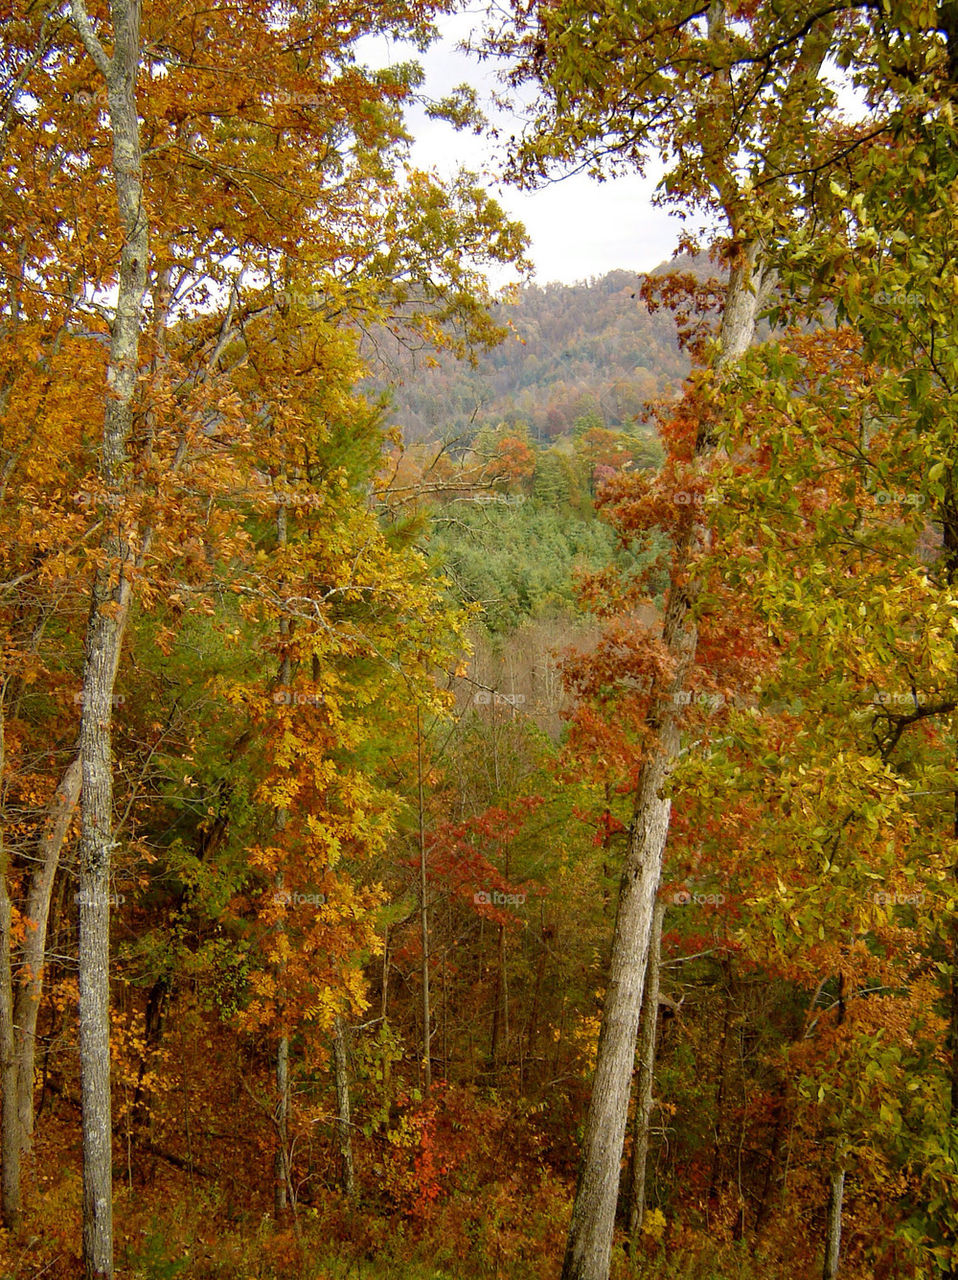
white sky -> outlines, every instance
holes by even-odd
[[[683,224],[650,201],[657,177],[630,176],[599,183],[581,173],[531,192],[500,184],[501,165],[492,140],[456,130],[446,123],[429,119],[422,109],[414,108],[408,115],[410,132],[414,135],[413,162],[422,168],[435,170],[447,178],[461,165],[479,173],[486,188],[499,200],[509,215],[523,222],[531,239],[529,255],[536,267],[535,282],[575,282],[619,268],[643,273],[673,256]],[[418,59],[427,73],[423,91],[431,100],[443,97],[464,81],[476,87],[487,114],[492,114],[487,99],[496,87],[497,66],[458,51],[456,47],[482,19],[485,9],[476,9],[440,19],[441,38],[422,56],[409,46],[381,38],[366,38],[356,50],[362,60],[373,66]],[[517,128],[500,116],[495,121],[507,136]],[[504,273],[492,280],[497,285],[515,277]]]

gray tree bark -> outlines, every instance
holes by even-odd
[[[2,1174],[0,1178],[0,1219],[5,1228],[15,1230],[19,1226],[21,1214],[20,1157],[20,1129],[17,1111],[17,1064],[15,1054],[13,994],[11,959],[11,929],[12,907],[7,884],[7,857],[6,850],[0,842],[0,1088],[2,1092],[2,1111],[0,1117],[2,1128]],[[3,791],[3,777],[5,769],[5,740],[2,699],[0,690],[0,796]]]
[[[15,1054],[11,963],[11,902],[7,887],[6,852],[0,855],[0,1088],[2,1092],[2,1190],[0,1194],[0,1217],[5,1228],[15,1230],[19,1225],[21,1213],[20,1167],[20,1130],[17,1109],[17,1066]]]
[[[289,1038],[282,1033],[277,1044],[275,1075],[277,1096],[275,1119],[277,1142],[274,1164],[274,1211],[278,1219],[284,1213],[289,1203],[288,1191],[291,1178],[289,1162]]]
[[[833,1168],[830,1175],[830,1192],[827,1219],[825,1256],[823,1270],[823,1280],[838,1280],[844,1188],[846,1172],[844,1162],[840,1160]]]
[[[79,1015],[84,1181],[83,1204],[83,1251],[87,1280],[108,1280],[113,1274],[112,1172],[109,1019],[109,899],[113,828],[112,722],[113,694],[130,594],[129,570],[136,558],[118,504],[112,508],[100,546],[105,555],[95,574],[86,637],[80,743],[82,766],[81,814],[82,826],[79,862]],[[149,239],[142,178],[142,160],[136,98],[136,81],[140,63],[140,8],[137,0],[110,0],[113,52],[108,56],[95,31],[82,0],[71,0],[71,17],[86,51],[105,81],[113,143],[112,168],[122,235],[117,298],[107,371],[101,473],[107,489],[120,499],[130,490],[126,451],[133,423],[144,293],[147,286]]]
[[[37,1022],[42,992],[48,922],[54,884],[62,847],[79,798],[82,775],[82,760],[78,754],[67,768],[49,807],[46,824],[37,849],[37,867],[32,879],[25,911],[30,922],[24,937],[22,953],[22,975],[15,991],[14,1022],[16,1030],[17,1106],[21,1150],[25,1153],[31,1151],[34,1128],[34,1087]]]
[[[637,1056],[638,1082],[633,1131],[633,1149],[629,1195],[628,1233],[633,1241],[637,1239],[643,1223],[646,1203],[646,1171],[651,1117],[653,1106],[653,1093],[660,985],[660,956],[662,927],[666,904],[658,899],[654,907],[649,953],[640,1019]]]
[[[290,1103],[289,1064],[289,1039],[286,1026],[286,1012],[283,1006],[281,1028],[277,1046],[275,1077],[277,1097],[275,1115],[277,1146],[274,1161],[274,1213],[279,1219],[292,1202],[290,1193],[291,1181],[289,1134]],[[277,512],[277,546],[281,551],[286,548],[288,539],[288,514],[286,505],[280,505]],[[291,679],[291,660],[284,647],[280,665],[279,676],[280,685],[287,690]],[[285,831],[289,816],[286,808],[278,808],[274,814],[274,830],[278,833]],[[280,636],[285,644],[289,636],[288,619],[282,618],[279,624]],[[282,869],[276,876],[275,887],[278,893],[284,889],[284,879]],[[277,978],[277,985],[281,983],[285,963],[281,963]]]
[[[669,589],[662,637],[673,663],[671,679],[653,692],[648,724],[657,732],[655,745],[640,770],[614,928],[609,977],[603,1009],[592,1095],[586,1122],[583,1151],[561,1280],[604,1280],[608,1278],[635,1047],[654,912],[672,806],[662,792],[679,749],[679,694],[684,691],[694,660],[698,632],[692,615],[697,589],[694,582],[682,583],[695,538],[704,538],[707,530],[697,527],[674,551],[673,570],[680,584]],[[730,272],[716,364],[721,369],[742,357],[753,339],[762,281],[757,244],[746,245]],[[700,457],[712,450],[711,440],[704,436],[699,447]]]
[[[423,786],[421,713],[417,705],[417,749],[418,805],[419,879],[419,905],[422,954],[421,971],[422,982],[421,1009],[423,1026],[422,1037],[422,1062],[424,1091],[428,1092],[431,1087],[432,1074],[431,1065],[431,1032],[428,901],[427,894],[427,855],[425,837],[424,799]]]
[[[342,1191],[348,1196],[353,1196],[355,1191],[355,1176],[351,1134],[351,1122],[347,1044],[345,1022],[341,1016],[337,1016],[335,1024],[334,1051],[335,1079],[337,1099],[337,1130],[341,1164],[340,1183]]]

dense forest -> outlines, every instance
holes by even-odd
[[[536,442],[546,442],[571,431],[577,421],[588,417],[609,428],[629,428],[644,412],[650,400],[671,395],[688,372],[688,358],[678,343],[673,317],[665,310],[650,313],[640,295],[642,278],[628,271],[614,271],[597,280],[575,284],[525,285],[513,301],[498,301],[492,314],[508,328],[505,340],[491,349],[477,353],[474,365],[449,352],[424,358],[420,352],[378,335],[367,343],[369,357],[392,393],[391,420],[400,425],[408,440],[468,438],[483,426],[526,424]],[[709,263],[679,260],[669,269],[694,270],[708,279]]]
[[[599,179],[664,163],[658,198],[711,231],[654,272],[493,294],[489,270],[528,266],[529,239],[473,173],[445,179],[411,164],[408,110],[415,103],[459,129],[487,128],[471,89],[431,102],[415,59],[376,69],[362,60],[367,35],[428,49],[445,0],[183,7],[14,1],[0,61],[0,1093],[0,1276],[5,1280],[839,1280],[956,1280],[958,1271],[958,5],[603,3],[505,4],[473,49],[498,63],[516,114],[502,178],[525,187],[583,168]]]

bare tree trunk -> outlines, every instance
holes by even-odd
[[[22,948],[22,975],[15,991],[15,1011],[18,1108],[21,1150],[26,1153],[31,1149],[34,1129],[34,1087],[37,1021],[42,993],[49,911],[61,851],[79,799],[82,776],[82,759],[77,755],[68,767],[49,805],[46,824],[37,849],[37,867],[32,879],[26,909],[28,921]]]
[[[12,909],[7,882],[7,856],[5,848],[0,843],[0,1088],[2,1092],[2,1173],[0,1177],[0,1219],[5,1229],[16,1230],[20,1222],[21,1210],[20,1159],[20,1129],[17,1108],[17,1062],[15,1056],[13,994],[11,959],[12,933],[11,925]],[[4,796],[5,746],[2,695],[0,690],[0,797]],[[0,827],[0,842],[3,834]]]
[[[11,903],[7,888],[5,856],[0,861],[0,1088],[2,1092],[2,1203],[0,1207],[3,1227],[15,1230],[19,1224],[21,1212],[20,1173],[20,1133],[17,1109],[17,1063],[15,1058],[11,966]]]
[[[505,929],[501,923],[498,927],[496,1001],[493,1017],[491,1052],[492,1065],[497,1072],[505,1063],[508,1052],[508,992],[506,962]]]
[[[669,588],[662,638],[674,664],[670,681],[654,691],[648,720],[658,739],[640,770],[613,935],[609,979],[604,1003],[594,1079],[575,1200],[561,1280],[607,1280],[609,1269],[636,1038],[657,892],[672,805],[662,792],[679,748],[678,695],[683,692],[694,660],[698,632],[690,615],[697,591],[696,583],[684,581],[694,539],[706,533],[697,527],[676,547],[673,557],[673,585]],[[757,245],[747,245],[730,273],[717,362],[719,369],[740,358],[752,341],[762,281]],[[702,457],[712,449],[711,438],[703,432],[696,452]]]
[[[958,913],[951,918],[950,934],[951,968],[948,1028],[946,1043],[950,1058],[950,1081],[949,1120],[953,1127],[958,1119]],[[953,564],[948,576],[952,582],[958,578],[958,520],[946,522],[945,528],[946,546],[948,541],[954,543]],[[954,837],[958,840],[958,792],[953,801],[952,829]],[[958,861],[952,865],[952,876],[955,886],[958,887]],[[948,528],[953,522],[956,527]]]
[[[277,1146],[274,1161],[274,1208],[277,1218],[287,1209],[290,1174],[288,1154],[289,1106],[289,1041],[287,1035],[281,1035],[277,1045],[275,1076],[277,1096],[275,1119]]]
[[[644,1219],[646,1198],[646,1170],[652,1108],[660,984],[660,960],[662,927],[666,906],[660,899],[655,904],[638,1039],[638,1085],[634,1119],[629,1204],[628,1233],[633,1242],[637,1239]]]
[[[355,1191],[355,1180],[351,1133],[350,1101],[346,1030],[343,1018],[337,1015],[335,1026],[334,1055],[337,1102],[337,1127],[341,1166],[340,1187],[347,1196],[353,1196]]]
[[[839,1157],[830,1174],[830,1191],[827,1218],[825,1254],[823,1270],[823,1280],[836,1280],[839,1269],[840,1247],[844,1188],[846,1172],[844,1160]]]
[[[538,1024],[542,984],[548,955],[546,930],[544,918],[544,904],[540,903],[540,941],[541,947],[536,966],[536,973],[526,1040],[526,1062],[533,1063],[538,1035]],[[525,1082],[528,1086],[528,1074],[534,1068],[528,1067]]]
[[[427,886],[427,860],[425,836],[422,755],[421,713],[417,705],[418,832],[420,861],[419,866],[419,897],[422,961],[422,1058],[424,1091],[428,1092],[431,1087],[431,1049],[429,962],[429,932]]]
[[[49,806],[48,817],[37,850],[37,861],[26,905],[27,923],[22,944],[22,960],[18,982],[14,984],[12,959],[14,944],[11,927],[12,904],[8,893],[6,858],[2,859],[0,897],[0,1057],[2,1077],[2,1214],[9,1226],[20,1216],[21,1157],[31,1151],[34,1122],[34,1093],[36,1029],[42,985],[49,911],[60,851],[80,794],[81,764],[78,754],[69,766]],[[0,705],[0,773],[4,762],[2,709]]]
[[[723,972],[725,977],[725,1000],[721,1038],[718,1053],[718,1079],[713,1107],[714,1117],[712,1159],[706,1200],[711,1201],[717,1194],[722,1155],[727,1145],[723,1138],[722,1130],[724,1103],[727,1084],[728,1066],[727,1055],[729,1035],[732,1024],[733,990],[733,976],[728,958],[724,957],[722,963]]]
[[[109,889],[113,838],[112,699],[130,596],[129,568],[135,557],[123,525],[122,510],[111,509],[101,543],[105,560],[95,573],[86,638],[80,743],[82,760],[82,827],[79,880],[79,1023],[84,1165],[83,1249],[87,1280],[105,1280],[113,1275],[112,1172],[109,1018]],[[140,8],[137,0],[110,0],[113,56],[108,56],[94,30],[82,0],[71,0],[72,20],[88,54],[105,81],[113,143],[113,173],[122,234],[117,297],[107,371],[101,473],[109,492],[121,498],[127,488],[127,447],[132,428],[139,359],[143,299],[147,284],[149,239],[142,178],[142,160],[135,88],[140,61]]]
[[[20,1220],[20,1129],[17,1111],[17,1059],[14,1052],[13,1019],[13,973],[10,957],[13,945],[12,926],[12,906],[6,880],[8,858],[3,843],[3,827],[0,827],[0,1087],[3,1091],[3,1109],[0,1113],[0,1123],[3,1127],[3,1145],[0,1149],[4,1169],[0,1171],[0,1221],[8,1230],[17,1230]],[[4,774],[6,767],[6,742],[3,700],[4,690],[0,688],[0,802],[5,797]]]
[[[506,938],[504,925],[500,924],[498,930],[498,967],[496,1001],[493,1024],[492,1057],[493,1068],[498,1073],[507,1062],[509,1045],[509,1004]],[[507,881],[511,874],[511,849],[506,850],[505,874]]]
[[[669,766],[678,749],[679,732],[674,711],[666,704],[656,749],[642,767],[626,865],[623,874],[614,932],[609,979],[604,1003],[591,1100],[585,1127],[585,1141],[562,1276],[563,1280],[607,1280],[639,1014],[641,1006],[655,899],[670,816],[671,802],[661,794]],[[683,643],[674,649],[677,660],[672,693],[677,694],[684,686],[692,660],[696,635],[694,626],[680,632]],[[674,592],[669,605],[673,621],[684,622],[687,607],[676,608]]]
[[[291,1178],[289,1142],[290,1092],[289,1081],[289,1038],[284,1024],[278,1040],[275,1069],[275,1077],[277,1096],[275,1115],[277,1147],[274,1159],[274,1209],[277,1219],[283,1214],[291,1200],[289,1193]],[[281,504],[277,512],[277,544],[280,551],[286,548],[288,539],[288,508]],[[288,650],[284,648],[280,664],[279,677],[280,685],[287,690],[291,679],[291,663]],[[284,831],[288,821],[288,810],[279,807],[274,814],[273,826],[277,833]],[[282,642],[288,641],[290,623],[283,617],[278,624]],[[283,873],[281,869],[275,877],[275,889],[279,895],[284,885]],[[281,962],[277,980],[281,978],[286,962]],[[285,1008],[282,1015],[285,1024]]]

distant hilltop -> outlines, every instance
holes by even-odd
[[[543,443],[568,433],[578,420],[598,417],[609,428],[627,428],[648,401],[676,387],[688,372],[689,360],[677,343],[674,319],[664,308],[650,315],[639,291],[645,274],[618,269],[598,278],[575,284],[528,285],[519,291],[516,304],[499,304],[498,313],[511,332],[500,346],[479,356],[476,367],[447,353],[432,365],[415,353],[399,351],[381,380],[394,388],[390,422],[401,427],[406,442],[471,438],[482,426],[526,423],[533,437]],[[655,275],[673,268],[705,275],[714,270],[705,260],[677,259],[656,269]]]

